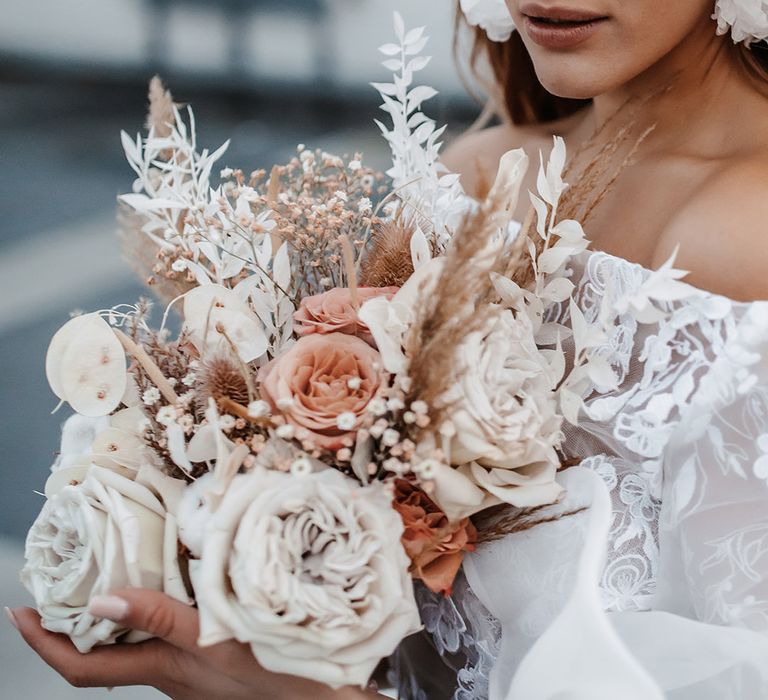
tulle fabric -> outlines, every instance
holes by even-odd
[[[466,561],[465,572],[474,593],[502,625],[502,644],[490,677],[489,700],[655,700],[668,697],[673,700],[757,700],[768,696],[768,636],[755,631],[700,622],[672,612],[654,611],[605,613],[598,586],[604,561],[605,543],[610,524],[610,504],[604,483],[593,471],[574,467],[562,479],[569,492],[568,506],[590,504],[588,512],[539,528],[549,530],[534,537],[512,536]],[[540,635],[530,628],[526,607],[534,590],[521,590],[520,580],[534,588],[536,580],[545,579],[549,568],[556,567],[564,590],[571,590],[560,609],[553,605],[548,616],[542,615],[536,622]],[[505,572],[495,563],[502,558],[515,561],[522,557],[540,562],[540,570],[528,570],[523,577]],[[580,554],[567,569],[557,565],[565,543]]]

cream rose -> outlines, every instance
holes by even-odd
[[[44,627],[50,631],[67,634],[81,652],[88,652],[93,646],[121,641],[135,642],[147,638],[144,634],[131,631],[112,621],[94,618],[87,610],[90,597],[125,587],[139,587],[164,591],[183,601],[186,597],[178,568],[175,522],[153,489],[108,469],[92,465],[84,473],[84,481],[65,484],[59,480],[57,488],[47,487],[48,498],[27,536],[25,553],[26,563],[21,573],[22,582],[34,597]],[[157,474],[157,483],[169,479],[152,467],[147,468]]]
[[[233,638],[250,645],[258,662],[270,671],[305,677],[334,686],[365,685],[380,660],[392,653],[402,639],[420,627],[408,569],[409,561],[399,540],[404,526],[391,505],[391,497],[380,484],[365,487],[333,470],[294,476],[258,466],[252,472],[237,476],[209,521],[203,537],[202,558],[190,568],[201,620],[200,645],[211,645]]]
[[[286,352],[266,367],[261,376],[261,389],[263,397],[297,430],[297,437],[302,437],[302,432],[317,447],[333,450],[352,443],[353,436],[361,424],[367,406],[378,392],[382,383],[381,359],[377,351],[359,338],[339,333],[333,333],[326,335],[311,335],[301,338]]]
[[[537,348],[527,317],[504,310],[483,330],[471,333],[457,349],[457,382],[444,398],[450,425],[450,463],[462,467],[449,475],[438,470],[435,500],[452,518],[467,516],[496,502],[505,502],[518,507],[532,507],[554,502],[563,490],[554,480],[560,462],[555,449],[561,438],[561,421],[554,391],[558,373],[549,363],[546,355]],[[472,487],[478,487],[488,496],[471,498]]]
[[[307,335],[314,333],[325,334],[336,332],[357,336],[373,346],[373,339],[367,326],[360,319],[357,311],[352,303],[350,290],[346,288],[333,288],[327,292],[303,298],[294,316],[296,334]],[[356,290],[360,305],[372,299],[382,297],[389,300],[398,291],[398,287],[385,287],[381,288],[366,287]]]

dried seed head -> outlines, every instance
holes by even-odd
[[[244,406],[249,406],[249,395],[247,383],[240,367],[228,357],[218,356],[204,362],[197,374],[196,391],[196,399],[200,407],[206,407],[211,397],[217,402],[223,398],[228,398],[237,403]]]
[[[401,219],[382,223],[374,227],[372,237],[372,246],[365,258],[362,267],[360,278],[361,286],[377,287],[394,286],[402,286],[414,271],[410,250],[410,242],[415,229],[414,225]]]
[[[175,118],[173,109],[174,105],[172,96],[169,90],[166,89],[160,77],[156,75],[150,81],[148,94],[149,102],[149,106],[146,123],[146,127],[148,131],[153,129],[156,136],[162,138],[170,136],[171,132],[171,124],[175,123]]]

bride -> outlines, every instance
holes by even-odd
[[[493,699],[754,700],[768,695],[768,302],[768,244],[765,223],[768,216],[768,49],[768,9],[761,0],[717,0],[713,13],[713,0],[506,0],[461,0],[465,19],[476,26],[474,56],[492,67],[494,104],[503,124],[462,137],[444,156],[469,193],[481,195],[488,175],[508,148],[548,149],[552,134],[564,135],[573,155],[569,180],[588,184],[597,195],[581,214],[592,245],[574,271],[579,305],[588,318],[600,314],[603,299],[632,298],[613,321],[613,333],[599,349],[623,379],[618,389],[592,392],[579,425],[567,434],[565,457],[580,464],[560,473],[568,498],[541,515],[548,521],[485,544],[469,557],[449,599],[418,589],[424,632],[405,641],[390,663],[390,680],[405,700]],[[248,649],[233,642],[198,650],[196,612],[157,593],[131,589],[91,600],[91,612],[159,637],[141,645],[99,648],[82,657],[67,639],[43,630],[31,608],[7,612],[36,653],[76,686],[152,685],[174,698],[350,698],[375,696],[377,691],[341,690],[267,672],[256,665]],[[666,301],[663,321],[646,316],[650,273],[676,251],[676,267],[690,271],[684,292]]]

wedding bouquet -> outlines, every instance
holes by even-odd
[[[234,638],[250,645],[257,661],[269,670],[313,678],[333,686],[366,683],[378,663],[420,626],[411,579],[448,595],[463,557],[481,538],[472,518],[500,505],[517,514],[557,501],[563,420],[575,421],[587,382],[614,380],[609,362],[588,352],[600,339],[600,323],[586,320],[572,300],[568,263],[588,246],[578,222],[558,219],[566,152],[558,139],[548,163],[541,163],[531,219],[522,228],[510,221],[529,160],[522,151],[509,152],[483,202],[470,198],[438,161],[441,131],[420,109],[435,90],[414,84],[414,75],[426,66],[424,29],[407,31],[396,14],[397,42],[381,47],[394,80],[377,85],[392,125],[379,124],[394,156],[387,180],[364,166],[360,154],[345,159],[300,147],[294,160],[269,172],[222,169],[220,183],[211,184],[212,171],[226,150],[198,150],[192,110],[183,113],[156,79],[151,85],[148,134],[134,139],[122,134],[126,156],[137,177],[132,192],[119,198],[124,240],[131,260],[168,306],[159,329],[151,327],[148,302],[75,316],[52,337],[45,368],[53,392],[77,413],[66,422],[61,453],[45,486],[46,503],[28,535],[23,580],[34,596],[46,629],[67,634],[83,653],[98,644],[141,641],[136,634],[87,613],[89,597],[125,586],[151,587],[198,607],[201,646]],[[555,304],[569,310],[569,323],[545,321],[545,310]],[[171,308],[180,312],[181,328],[173,335],[166,326]],[[575,349],[566,369],[564,340]]]

